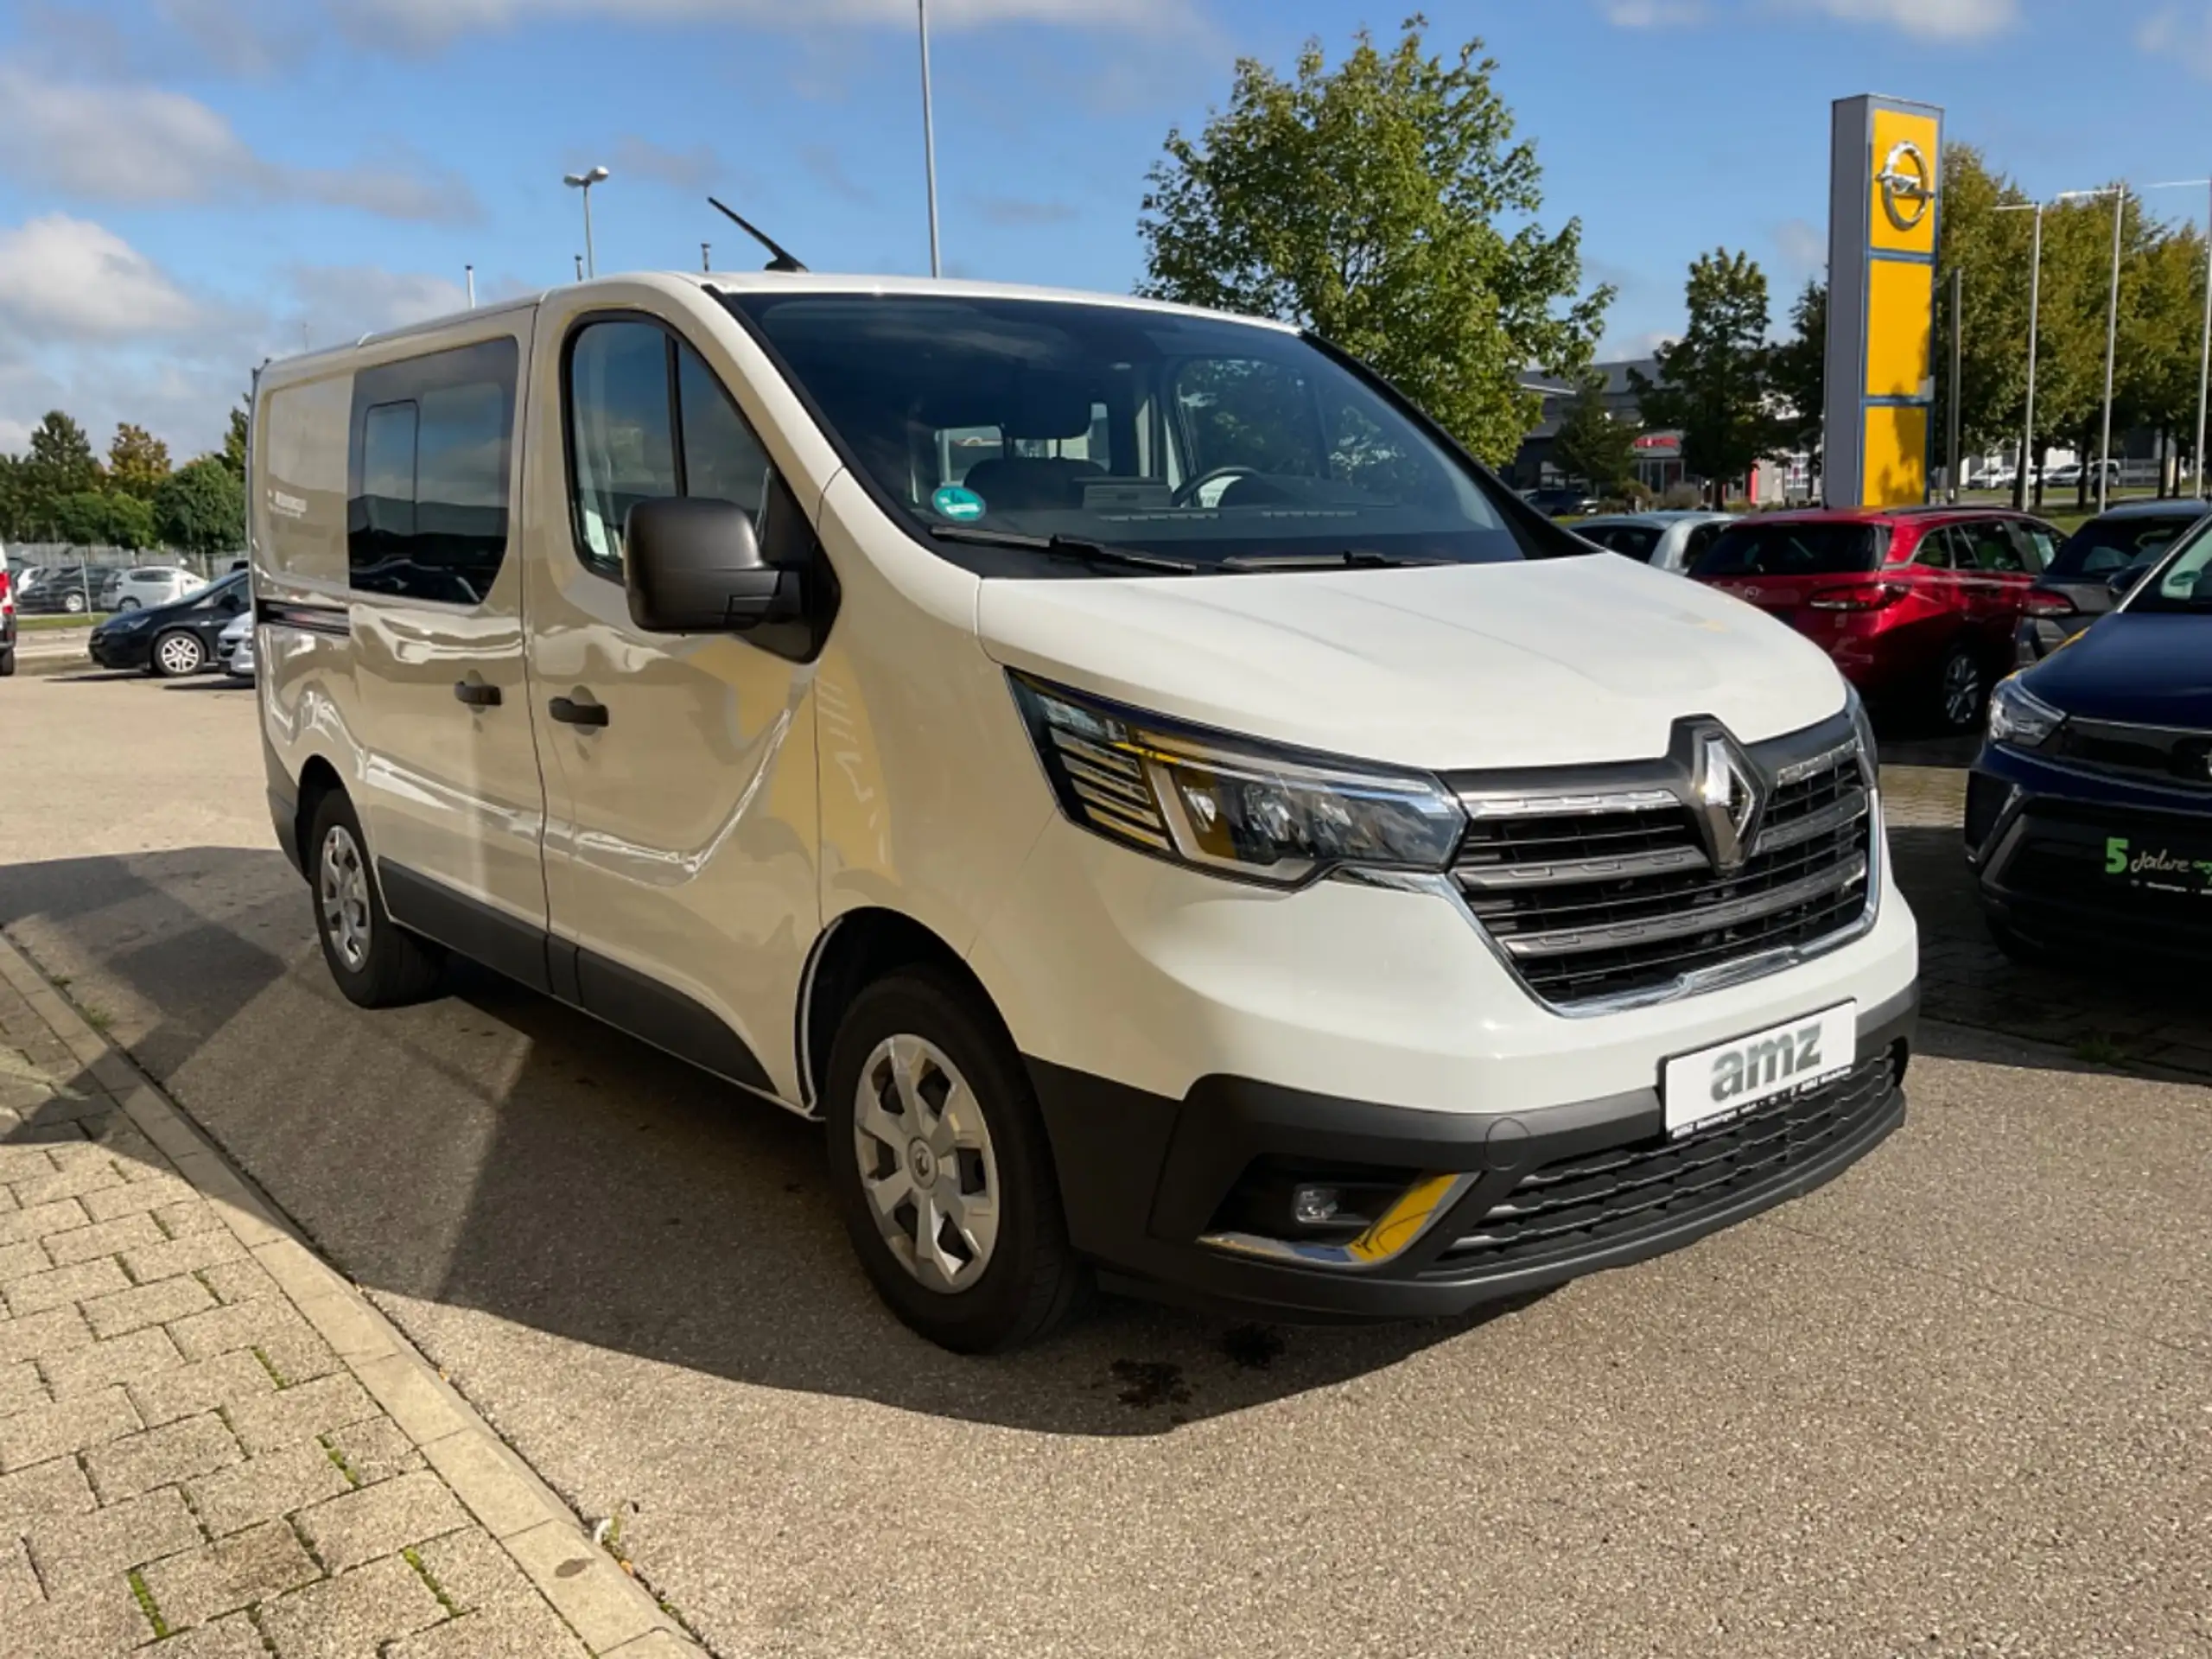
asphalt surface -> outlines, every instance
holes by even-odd
[[[1906,1128],[1830,1187],[1692,1249],[1487,1319],[1358,1330],[1274,1330],[1113,1301],[1044,1350],[991,1363],[955,1359],[908,1336],[874,1301],[830,1212],[819,1134],[489,975],[462,975],[448,1001],[372,1017],[341,1003],[315,950],[306,892],[272,849],[250,693],[67,676],[0,686],[0,919],[409,1332],[550,1482],[588,1516],[620,1516],[621,1550],[721,1655],[2180,1655],[2212,1649],[2212,1092],[1938,1021],[1925,1031]]]

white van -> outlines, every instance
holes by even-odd
[[[433,995],[443,953],[461,952],[826,1127],[834,1189],[867,1271],[901,1319],[956,1350],[1001,1349],[1044,1332],[1092,1281],[1287,1319],[1439,1315],[1669,1249],[1827,1179],[1897,1127],[1916,1004],[1916,929],[1887,868],[1871,734],[1826,655],[1748,606],[1588,547],[1545,521],[1356,362],[1292,328],[1133,300],[1000,286],[778,273],[606,278],[268,368],[256,396],[251,495],[261,711],[276,830],[309,883],[329,967],[350,999],[372,1007]]]

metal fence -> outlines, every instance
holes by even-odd
[[[137,550],[45,543],[17,543],[8,546],[7,554],[20,610],[26,613],[99,613],[111,607],[118,582],[126,573],[147,569],[186,570],[202,581],[212,581],[244,564],[244,551],[210,555],[186,553],[167,549]]]

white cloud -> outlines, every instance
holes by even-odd
[[[634,135],[624,135],[617,140],[608,162],[616,175],[638,177],[685,191],[714,190],[747,175],[734,168],[711,146],[702,143],[678,151]]]
[[[1802,219],[1795,218],[1783,221],[1774,228],[1773,238],[1784,274],[1800,276],[1814,274],[1825,265],[1827,257],[1827,239],[1826,231]]]
[[[2017,24],[2020,17],[2020,0],[1795,0],[1797,9],[1815,11],[1840,21],[1875,24],[1923,39],[1961,41],[1983,39],[2005,32]]]
[[[407,51],[434,50],[464,33],[505,29],[531,20],[608,16],[632,22],[738,22],[800,31],[827,25],[914,27],[915,10],[910,0],[325,0],[325,8],[358,44]],[[1039,23],[1105,28],[1187,28],[1192,10],[1179,0],[938,0],[930,15],[933,29],[949,32],[1006,23]]]
[[[148,86],[66,83],[10,66],[0,69],[0,107],[9,110],[12,171],[74,197],[132,204],[200,201],[236,197],[352,207],[386,218],[435,222],[470,222],[481,210],[471,188],[459,176],[421,166],[405,154],[340,168],[301,168],[269,161],[254,153],[221,114],[187,95]]]
[[[465,308],[467,291],[461,283],[429,274],[394,272],[375,266],[301,266],[293,267],[288,276],[295,302],[295,314],[279,329],[296,336],[303,326],[312,345],[323,346],[367,334],[404,326]],[[296,349],[295,340],[280,340],[280,349]]]
[[[1600,10],[1608,22],[1618,27],[1637,29],[1691,25],[1703,21],[1708,14],[1703,0],[1601,0]]]
[[[142,253],[101,225],[55,213],[0,232],[0,312],[36,340],[111,340],[175,334],[203,320],[204,309]]]
[[[2137,30],[2136,41],[2145,52],[2177,61],[2192,74],[2212,80],[2212,6],[2199,6],[2194,10],[2170,5],[2145,21]]]

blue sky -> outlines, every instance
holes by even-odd
[[[145,422],[183,454],[215,442],[225,410],[258,358],[453,308],[470,261],[487,296],[567,281],[583,238],[563,171],[602,162],[614,170],[593,201],[600,270],[696,264],[706,239],[718,265],[758,263],[702,197],[721,194],[819,270],[926,269],[913,0],[4,0],[0,25],[0,448],[16,448],[47,407],[66,406],[105,438],[118,417]],[[1773,278],[1777,308],[1821,261],[1828,101],[1871,90],[1945,105],[1950,130],[2038,191],[2212,173],[2212,0],[1435,0],[1427,10],[1439,45],[1479,35],[1499,62],[1498,84],[1546,166],[1546,222],[1583,220],[1588,280],[1618,285],[1608,347],[1630,353],[1679,327],[1684,268],[1714,245],[1748,249]],[[1126,291],[1141,270],[1135,226],[1145,175],[1171,125],[1195,129],[1225,97],[1239,55],[1286,67],[1309,35],[1338,56],[1362,22],[1390,35],[1403,11],[1330,0],[931,0],[944,257],[950,273]],[[2203,218],[2202,192],[2154,197],[2168,215]]]

